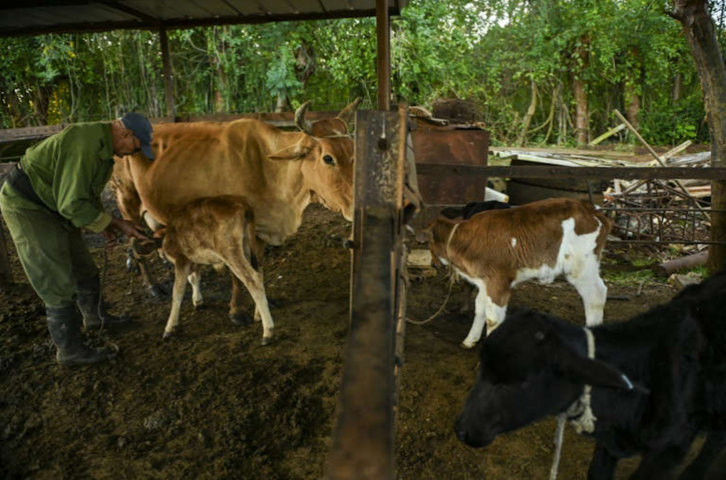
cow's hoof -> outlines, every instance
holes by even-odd
[[[163,300],[169,297],[167,293],[161,286],[157,285],[151,285],[148,290],[151,297],[157,300]]]
[[[467,342],[462,342],[461,345],[461,347],[468,350],[474,348],[476,344],[476,342],[469,344],[465,343]]]
[[[273,341],[274,337],[270,336],[271,337],[263,337],[261,343],[262,346],[265,346],[271,344]]]
[[[165,331],[163,335],[163,340],[166,340],[174,336],[174,331]]]
[[[199,301],[198,303],[194,303],[193,305],[195,310],[200,310],[206,307],[203,301]]]
[[[252,318],[248,315],[244,314],[238,314],[230,314],[229,317],[232,322],[236,325],[245,327],[251,325],[253,322]]]

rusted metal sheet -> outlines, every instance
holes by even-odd
[[[271,22],[364,17],[377,15],[375,0],[228,0],[224,1],[216,0],[202,2],[187,0],[177,0],[173,2],[166,0],[144,0],[120,1],[106,0],[75,2],[52,0],[38,0],[26,5],[18,5],[14,2],[6,2],[7,6],[0,7],[0,36],[33,35],[51,33],[74,33],[123,29],[157,29],[162,26],[169,28],[189,28],[199,26],[266,23]],[[407,5],[408,0],[387,0],[389,15],[399,15],[401,8]]]
[[[400,126],[406,119],[405,111],[393,112],[357,111],[356,116],[356,146],[354,242],[351,281],[351,321],[344,363],[338,414],[326,471],[326,478],[332,480],[385,480],[394,478],[394,410],[396,349],[397,323],[405,307],[399,301],[402,248],[402,204],[406,130]]]
[[[418,126],[413,132],[413,144],[417,164],[432,163],[452,165],[461,165],[482,167],[487,165],[489,141],[489,132],[481,129],[464,129],[448,127],[434,128],[419,121]],[[427,205],[455,205],[484,200],[487,179],[486,175],[463,176],[449,173],[445,170],[429,173],[423,171],[418,167],[418,181],[423,199]]]

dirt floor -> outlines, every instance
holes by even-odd
[[[316,206],[308,208],[302,228],[285,246],[271,249],[263,264],[268,295],[280,304],[272,312],[276,325],[276,342],[262,348],[260,323],[244,329],[231,324],[227,316],[231,280],[209,268],[203,270],[204,308],[194,311],[188,290],[182,309],[179,335],[164,342],[162,336],[170,302],[151,300],[125,264],[125,248],[119,247],[110,253],[104,291],[116,310],[135,314],[136,322],[124,328],[89,333],[91,342],[115,342],[120,348],[118,359],[104,365],[73,369],[57,367],[43,317],[44,308],[27,283],[10,244],[14,274],[18,283],[0,292],[0,479],[94,478],[99,479],[178,478],[321,479],[335,411],[348,322],[349,254],[341,245],[350,227],[341,217]],[[460,349],[473,315],[458,313],[462,291],[456,286],[448,311],[427,326],[408,325],[396,437],[398,479],[546,479],[553,453],[554,420],[548,420],[499,438],[487,449],[474,450],[456,441],[452,424],[473,381],[477,352]],[[560,282],[550,286],[527,284],[517,287],[511,303],[548,312],[581,324],[585,321],[580,299],[572,287]],[[637,286],[610,285],[610,295],[628,296],[628,300],[609,300],[605,312],[606,322],[623,320],[671,298],[676,290],[662,282],[649,281],[637,297]],[[423,318],[436,310],[447,291],[447,279],[442,271],[435,277],[413,281],[408,300],[410,317]],[[560,479],[584,479],[594,443],[568,428],[560,470]],[[169,288],[173,269],[157,260],[153,268]],[[638,464],[636,459],[621,462],[619,474],[622,478]],[[104,263],[100,247],[91,250],[101,268]]]

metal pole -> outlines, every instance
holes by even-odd
[[[385,111],[390,110],[391,75],[390,56],[390,36],[389,21],[388,0],[376,0],[377,53],[378,93],[378,110]]]
[[[168,39],[166,29],[163,25],[159,30],[160,42],[162,54],[163,70],[165,90],[167,116],[171,117],[171,122],[175,122],[176,114],[174,96],[173,71],[171,63]]]

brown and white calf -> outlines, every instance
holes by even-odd
[[[225,264],[237,279],[247,288],[256,305],[255,317],[261,317],[263,328],[263,346],[272,340],[274,324],[270,313],[262,276],[255,254],[258,249],[254,218],[251,207],[242,197],[225,195],[194,200],[174,214],[167,227],[158,233],[164,237],[162,248],[164,256],[175,265],[175,276],[171,312],[165,329],[164,338],[170,337],[178,325],[180,309],[187,279],[193,288],[193,301],[196,307],[202,301],[199,291],[199,278],[195,265],[210,264],[220,267]]]
[[[504,320],[512,286],[527,280],[537,279],[542,283],[550,283],[561,274],[575,287],[583,300],[587,326],[597,325],[602,322],[607,289],[599,274],[600,257],[608,235],[612,227],[612,221],[585,201],[561,198],[544,200],[508,209],[489,209],[475,214],[468,219],[454,220],[440,216],[416,236],[419,241],[428,240],[432,255],[446,265],[450,264],[459,275],[478,288],[473,325],[462,346],[472,348],[480,338],[485,325],[489,334]],[[484,208],[497,208],[494,204]]]

